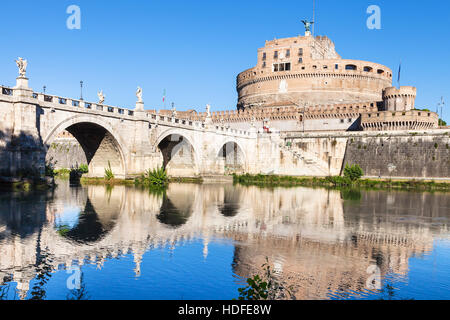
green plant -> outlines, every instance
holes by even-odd
[[[356,165],[349,166],[347,163],[344,169],[344,177],[349,179],[353,182],[354,182],[360,179],[364,174],[364,173],[360,166],[356,164]]]
[[[82,164],[78,167],[78,171],[83,174],[87,173],[89,172],[88,165],[86,164]]]
[[[108,168],[105,168],[105,177],[104,175],[105,180],[109,181],[113,179],[114,179],[114,175],[110,164],[110,161],[108,161]]]
[[[166,172],[164,168],[163,167],[159,167],[157,168],[152,170],[148,169],[146,173],[144,179],[148,184],[156,186],[162,186],[166,185],[168,181],[168,177]]]
[[[247,279],[247,286],[242,288],[238,288],[239,296],[239,300],[278,300],[287,298],[289,296],[290,299],[295,299],[295,297],[292,293],[292,288],[288,289],[284,283],[280,283],[277,279],[276,275],[272,271],[269,262],[268,258],[266,256],[266,262],[262,266],[264,272],[263,276],[256,275],[252,277]]]

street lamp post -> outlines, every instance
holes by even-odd
[[[80,81],[80,100],[83,100],[83,90],[82,92],[83,88],[83,81]]]

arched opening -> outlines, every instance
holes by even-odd
[[[170,134],[159,142],[158,147],[162,154],[163,160],[163,166],[169,176],[182,177],[192,177],[198,175],[198,170],[196,164],[196,157],[194,148],[190,142],[184,136],[177,134]]]
[[[54,164],[57,166],[61,159],[68,168],[66,169],[76,168],[85,163],[88,165],[89,171],[88,175],[91,177],[103,177],[106,169],[110,167],[113,173],[116,178],[125,178],[125,164],[121,148],[115,137],[106,129],[101,125],[89,122],[80,122],[68,126],[63,130],[56,132],[54,136],[46,144],[47,149],[46,162]],[[62,148],[56,142],[61,142],[60,138],[66,136],[71,142]]]
[[[373,68],[368,66],[365,66],[364,69],[365,72],[372,72],[373,70]]]
[[[218,154],[218,169],[220,173],[227,174],[234,174],[232,173],[240,174],[245,171],[245,157],[243,152],[240,146],[235,142],[226,142],[221,148]]]
[[[218,207],[219,211],[223,216],[228,217],[232,217],[236,216],[239,212],[240,206],[240,198],[241,192],[239,189],[226,187],[224,191],[223,199],[223,203],[219,204]]]
[[[347,70],[352,70],[356,71],[357,70],[357,66],[356,65],[348,64],[350,65],[346,65],[345,68]]]

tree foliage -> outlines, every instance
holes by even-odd
[[[356,164],[356,165],[349,166],[347,163],[344,170],[344,177],[351,180],[353,182],[359,180],[364,174],[364,173],[360,166]]]

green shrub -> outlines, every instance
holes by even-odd
[[[161,186],[166,184],[168,181],[168,177],[166,172],[164,168],[160,167],[152,170],[148,170],[146,173],[146,178],[151,185],[157,185]]]
[[[162,167],[158,167],[158,168],[151,170],[150,169],[146,171],[146,173],[141,176],[142,177],[136,179],[136,184],[138,184],[146,186],[154,186],[161,187],[165,186],[168,182],[169,180],[166,172],[164,168]]]
[[[273,300],[289,298],[291,299],[295,299],[295,297],[292,293],[292,288],[287,288],[287,285],[284,283],[279,283],[276,276],[273,273],[269,264],[268,258],[266,256],[266,263],[262,265],[265,274],[262,276],[256,275],[252,277],[247,279],[247,286],[243,288],[238,288],[239,296],[239,300]]]
[[[82,164],[78,167],[78,171],[83,174],[85,174],[89,172],[88,165],[86,164]]]
[[[344,177],[348,179],[353,182],[359,180],[364,174],[363,170],[361,169],[359,165],[356,164],[356,165],[349,166],[347,163],[344,170]]]
[[[114,175],[113,172],[111,168],[110,161],[108,161],[108,168],[105,168],[105,177],[104,175],[105,180],[111,181],[110,180],[114,179]]]

